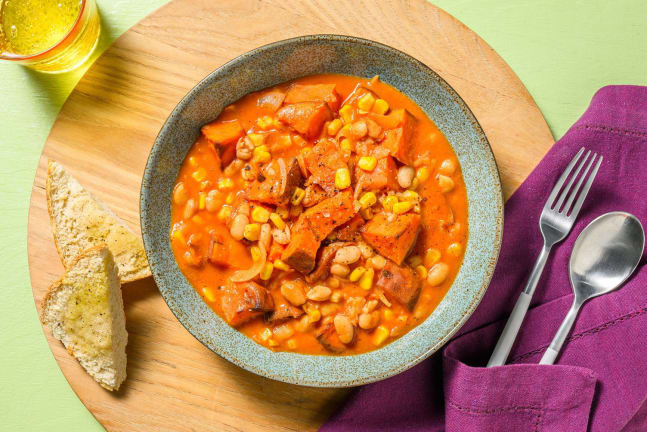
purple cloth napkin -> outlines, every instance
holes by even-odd
[[[393,378],[359,388],[342,409],[325,423],[321,431],[602,431],[647,431],[647,271],[644,257],[633,277],[618,291],[592,300],[584,306],[555,366],[537,364],[572,302],[572,292],[568,277],[567,264],[576,237],[591,220],[604,213],[616,210],[629,211],[647,225],[647,87],[627,86],[608,86],[598,91],[584,115],[554,146],[506,205],[502,251],[490,286],[477,310],[458,334],[443,350],[419,365]],[[539,252],[542,242],[537,221],[547,196],[566,165],[581,146],[603,154],[604,160],[572,232],[565,241],[554,248],[538,286],[530,309],[509,358],[509,366],[483,368]]]

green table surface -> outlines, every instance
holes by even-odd
[[[34,305],[28,272],[27,253],[27,215],[31,188],[42,147],[60,108],[84,70],[56,76],[42,75],[12,64],[0,64],[0,198],[2,223],[0,227],[0,260],[3,279],[0,301],[0,431],[98,431],[103,429],[71,390],[47,345]],[[526,85],[548,122],[555,138],[559,138],[586,108],[594,92],[602,86],[610,84],[647,85],[647,2],[643,0],[437,0],[436,4],[456,17],[476,32],[503,57]],[[158,7],[167,0],[97,0],[104,21],[99,53],[131,26]]]

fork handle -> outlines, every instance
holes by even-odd
[[[487,367],[500,366],[504,365],[515,341],[528,309],[538,282],[542,273],[550,252],[551,247],[544,245],[527,281],[526,285],[520,295],[516,303],[500,337],[488,362]]]

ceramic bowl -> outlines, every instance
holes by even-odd
[[[141,192],[141,227],[146,251],[153,275],[161,293],[169,307],[190,333],[214,352],[242,368],[273,379],[301,385],[325,387],[344,387],[364,384],[384,379],[410,368],[435,352],[466,322],[486,291],[498,257],[502,235],[503,203],[497,166],[486,136],[472,113],[457,93],[437,74],[419,61],[393,48],[372,41],[346,36],[317,35],[294,38],[270,44],[246,53],[215,70],[193,88],[175,108],[162,128],[151,151],[144,174]],[[341,73],[369,78],[375,75],[406,94],[421,107],[447,137],[459,160],[467,189],[469,234],[464,260],[455,281],[438,307],[426,320],[401,338],[377,350],[359,355],[339,356],[308,355],[286,352],[274,352],[256,343],[228,325],[202,300],[180,271],[173,255],[169,238],[172,189],[184,158],[197,137],[201,126],[215,119],[224,107],[249,93],[299,77],[318,73]]]

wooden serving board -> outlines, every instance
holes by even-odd
[[[326,33],[354,35],[385,43],[412,55],[434,69],[455,88],[471,108],[489,138],[499,166],[506,198],[516,189],[553,143],[553,138],[537,106],[513,71],[484,41],[451,16],[423,0],[313,0],[309,1],[289,0],[173,0],[129,30],[95,62],[67,100],[46,143],[33,186],[29,218],[29,263],[34,297],[38,308],[49,285],[61,276],[63,269],[52,240],[44,192],[47,161],[50,157],[64,164],[82,184],[139,232],[138,206],[141,178],[150,148],[163,122],[185,93],[207,74],[233,58],[263,44],[300,35]],[[277,382],[251,374],[216,356],[192,337],[172,315],[151,278],[123,286],[129,338],[127,380],[115,395],[100,388],[46,330],[48,343],[69,383],[85,405],[109,431],[315,430],[337,407],[349,390],[306,388]]]

